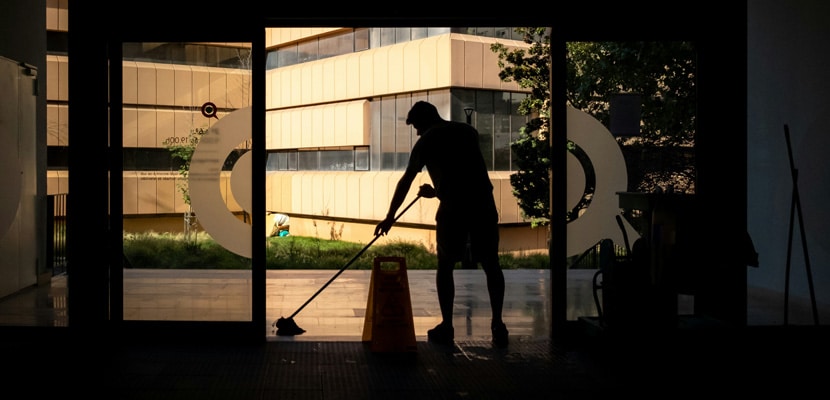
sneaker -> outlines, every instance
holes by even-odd
[[[493,343],[496,347],[503,348],[507,347],[508,343],[508,330],[503,322],[491,324],[492,340]]]
[[[454,338],[454,327],[446,325],[442,323],[436,326],[435,328],[428,330],[428,341],[443,345],[452,345]]]

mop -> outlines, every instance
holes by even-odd
[[[271,325],[277,328],[276,334],[280,336],[295,336],[307,332],[297,325],[293,318],[330,284],[374,243],[382,234],[377,234],[373,239],[356,254],[331,278],[301,306],[292,314],[288,318],[281,317]],[[397,221],[422,195],[419,195],[410,203],[395,217],[394,221]]]

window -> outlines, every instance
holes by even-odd
[[[319,163],[319,156],[317,151],[299,151],[298,154],[298,170],[317,170]]]
[[[354,52],[355,44],[354,34],[352,30],[347,32],[321,38],[319,40],[319,59],[322,59],[342,54],[345,54]]]
[[[298,52],[298,46],[296,44],[285,47],[276,50],[276,65],[273,67],[282,67],[297,64],[299,59]],[[269,51],[269,56],[271,53]]]
[[[405,124],[406,116],[413,103],[423,100],[431,102],[436,106],[443,117],[455,121],[466,122],[467,118],[464,109],[471,107],[474,111],[470,122],[479,130],[481,148],[489,170],[496,171],[515,171],[511,145],[517,136],[519,130],[527,121],[529,117],[518,114],[518,103],[527,95],[522,93],[461,89],[451,89],[390,96],[371,103],[371,146],[369,150],[372,170],[405,170],[411,148],[417,139],[417,134],[413,128]]]
[[[406,119],[412,104],[410,96],[398,96],[395,102],[395,140],[395,158],[394,165],[396,170],[405,170],[409,159],[409,154],[413,144],[412,131],[415,129],[405,123]]]
[[[161,43],[142,42],[140,43],[123,43],[123,60],[140,61],[146,61],[158,63],[179,64],[244,69],[248,69],[249,65],[239,60],[249,60],[251,51],[249,47],[218,46],[188,43],[169,42]]]
[[[318,59],[318,41],[316,40],[314,41],[304,42],[298,43],[297,48],[297,55],[298,53],[297,63],[301,63],[313,61]]]
[[[287,150],[270,151],[267,156],[266,171],[290,171],[303,170],[326,171],[351,171],[358,170],[365,171],[369,170],[369,146],[360,146],[353,148],[321,149]]]
[[[354,149],[354,169],[357,171],[366,171],[370,170],[370,166],[369,147],[359,147]]]
[[[361,28],[359,29],[355,29],[354,34],[354,50],[355,52],[367,50],[369,49],[369,28]]]
[[[327,36],[311,38],[300,42],[280,47],[267,52],[266,57],[266,69],[272,69],[349,53],[361,51],[449,33],[453,32],[492,37],[509,38],[513,35],[513,28],[506,27],[494,28],[490,27],[486,28],[408,27],[389,28],[358,28]],[[518,37],[513,39],[522,40]]]

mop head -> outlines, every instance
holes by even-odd
[[[296,324],[292,318],[286,318],[280,317],[274,324],[277,328],[276,334],[280,336],[293,336],[301,334],[305,332],[305,330],[301,328]]]

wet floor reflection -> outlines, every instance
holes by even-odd
[[[124,273],[124,315],[127,320],[251,320],[251,271],[126,269]],[[346,270],[294,317],[297,324],[308,332],[290,340],[361,340],[366,312],[371,270]],[[552,311],[550,273],[546,270],[506,270],[506,295],[503,315],[512,336],[549,337]],[[63,274],[52,278],[51,284],[30,288],[0,300],[0,326],[68,326],[67,301],[67,276]],[[266,336],[275,340],[275,330],[269,323],[292,314],[330,279],[337,271],[282,270],[266,272],[266,317],[268,321]],[[481,338],[489,337],[490,311],[484,272],[480,270],[456,270],[455,337]],[[434,271],[408,270],[408,276],[414,329],[419,340],[425,340],[426,332],[441,320],[434,283]],[[597,306],[592,287],[593,270],[568,270],[566,318],[573,321],[583,316],[598,316]],[[781,325],[783,313],[781,295],[756,288],[748,288],[748,325]],[[790,321],[794,324],[807,324],[811,322],[808,303],[792,299]],[[679,296],[678,314],[693,314],[693,296]]]

